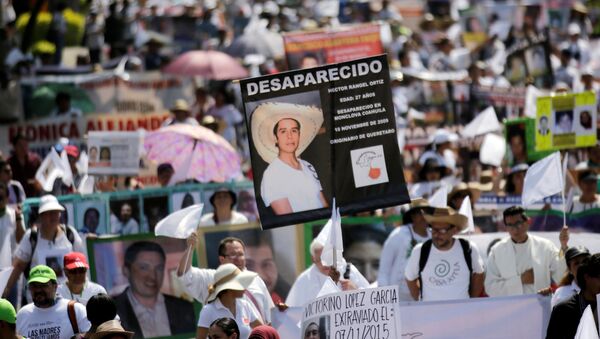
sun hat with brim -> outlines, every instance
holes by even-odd
[[[99,325],[95,332],[87,338],[94,339],[100,339],[106,336],[117,335],[122,335],[129,339],[133,338],[134,332],[126,331],[122,326],[119,320],[109,320]]]
[[[434,133],[430,138],[430,143],[437,145],[449,142],[457,142],[459,139],[457,134],[444,129],[439,129],[434,132]]]
[[[429,224],[437,222],[447,223],[458,227],[460,231],[464,230],[467,226],[468,221],[467,217],[458,213],[457,211],[450,207],[446,207],[444,208],[434,208],[432,212],[424,214],[425,219]]]
[[[50,211],[64,211],[64,207],[59,204],[58,200],[55,196],[51,195],[45,195],[40,198],[40,206],[38,212],[40,214]]]
[[[458,193],[463,192],[467,192],[470,196],[472,200],[472,203],[476,202],[479,198],[482,190],[479,183],[475,182],[471,182],[467,183],[461,182],[453,187],[448,195],[447,199],[450,200]]]
[[[256,273],[248,271],[241,271],[236,265],[230,263],[224,264],[218,267],[215,273],[213,282],[208,289],[209,295],[206,301],[208,304],[216,299],[220,292],[227,290],[243,291],[247,289],[248,287],[257,276]]]
[[[185,112],[189,112],[190,110],[190,109],[186,101],[182,99],[177,99],[175,102],[174,107],[173,105],[170,109],[171,112],[181,111]]]
[[[278,149],[273,129],[277,122],[283,119],[294,119],[300,123],[300,138],[298,147],[296,151],[297,158],[308,146],[316,136],[323,123],[323,113],[321,109],[315,106],[310,106],[287,103],[276,102],[262,103],[253,111],[251,118],[251,126],[253,142],[258,153],[265,162],[270,163],[278,156]]]
[[[55,271],[51,268],[45,265],[37,265],[31,269],[29,273],[28,284],[33,283],[40,283],[44,284],[50,281],[57,281],[57,277]]]
[[[413,214],[417,213],[417,212],[431,208],[427,200],[423,198],[417,198],[415,199],[411,199],[411,201],[405,213],[404,212],[403,221],[405,223],[412,223],[412,218]]]
[[[234,206],[237,202],[237,197],[235,193],[235,192],[230,189],[225,187],[221,187],[215,191],[214,192],[209,199],[210,202],[213,206],[214,208],[214,200],[216,196],[217,193],[227,193],[231,196],[232,202],[232,206]]]
[[[6,322],[10,324],[15,324],[16,322],[16,312],[14,308],[10,302],[8,300],[4,299],[0,299],[0,321],[2,321]]]

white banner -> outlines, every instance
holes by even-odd
[[[302,319],[301,336],[295,336],[305,338],[311,337],[355,339],[362,338],[373,338],[390,339],[399,338],[396,327],[399,302],[398,295],[398,287],[387,287],[366,289],[336,293],[317,298],[305,306]]]
[[[545,338],[551,310],[550,303],[551,298],[538,295],[526,295],[522,296],[491,298],[482,298],[436,302],[417,302],[400,305],[400,322],[402,335],[396,338],[425,338],[429,339],[478,338]]]
[[[124,174],[137,175],[140,171],[140,160],[142,153],[143,131],[137,131],[135,132],[90,132],[88,136],[88,158],[89,156],[88,171],[89,174]]]

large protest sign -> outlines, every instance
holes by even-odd
[[[135,175],[140,172],[140,160],[142,152],[142,140],[144,135],[141,131],[129,132],[123,132],[111,131],[107,132],[93,131],[88,134],[88,155],[89,159],[88,174],[108,174]]]
[[[329,217],[331,201],[335,197],[343,214],[402,204],[409,201],[399,154],[386,57],[383,55],[344,63],[242,80],[241,86],[250,145],[254,184],[259,214],[263,228],[290,225]]]
[[[360,58],[377,55],[383,53],[383,49],[380,34],[380,26],[377,24],[369,24],[365,25],[347,26],[332,30],[323,30],[307,32],[297,32],[283,35],[286,54],[289,69],[294,69],[310,67],[326,64],[337,63]]]
[[[493,298],[483,298],[448,301],[411,303],[407,305],[402,304],[399,309],[400,313],[398,318],[401,324],[401,334],[395,338],[426,338],[430,339],[443,338],[544,338],[549,320],[551,308],[550,303],[550,297],[543,297],[539,295],[520,296]],[[445,327],[439,323],[450,324]]]
[[[550,59],[550,46],[548,40],[545,36],[541,35],[530,40],[513,45],[507,52],[506,64],[504,74],[508,80],[513,85],[524,85],[528,78],[532,80],[534,85],[539,88],[550,88],[553,83],[553,74]]]
[[[507,148],[507,155],[510,167],[521,163],[530,163],[540,159],[551,153],[550,151],[539,151],[535,148],[536,126],[535,119],[529,118],[518,118],[504,121],[505,129],[505,135],[508,147]]]
[[[535,149],[541,151],[547,151],[570,148],[594,146],[597,140],[596,132],[597,128],[597,115],[596,96],[594,92],[583,92],[581,93],[558,95],[550,97],[541,97],[537,99],[537,106],[535,144]]]
[[[330,294],[317,298],[305,306],[302,318],[301,334],[303,338],[308,338],[307,333],[318,333],[320,338],[344,338],[348,339],[369,338],[381,338],[385,339],[400,338],[396,325],[399,304],[397,287],[388,286],[377,288],[349,291]]]

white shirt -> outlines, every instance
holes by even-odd
[[[191,267],[191,269],[179,278],[186,292],[201,303],[205,303],[208,296],[209,295],[208,290],[209,285],[213,283],[216,270],[212,269],[202,269],[194,267]],[[271,296],[263,280],[258,275],[252,282],[248,288],[247,291],[251,293],[258,305],[258,313],[262,318],[264,323],[271,323],[271,310],[274,306]],[[244,295],[243,299],[249,302],[254,308],[255,305],[253,301],[246,295]]]
[[[426,265],[421,273],[422,289],[422,300],[426,301],[437,300],[444,300],[465,299],[470,298],[469,289],[471,276],[468,269],[460,242],[455,238],[452,248],[446,251],[441,251],[432,244],[431,249]],[[422,244],[418,244],[413,250],[406,267],[405,276],[409,281],[416,280],[419,276],[419,262]],[[470,241],[471,251],[472,273],[484,273],[483,261],[475,244]]]
[[[293,211],[298,212],[323,208],[324,206],[320,199],[322,188],[316,171],[312,165],[304,160],[299,159],[301,170],[296,170],[276,157],[264,172],[261,184],[261,195],[266,207],[270,206],[272,202],[280,199],[287,198]]]
[[[124,235],[135,234],[140,233],[140,228],[138,222],[134,218],[130,218],[125,224],[119,218],[114,215],[111,215],[111,234],[119,234]]]
[[[600,195],[596,194],[595,198],[597,199],[593,202],[584,203],[580,201],[581,196],[575,196],[573,199],[572,207],[571,208],[570,213],[577,213],[582,212],[587,210],[600,208]]]
[[[28,229],[18,246],[13,256],[25,262],[31,261],[32,268],[40,264],[44,264],[52,267],[53,264],[58,264],[62,269],[64,255],[72,251],[85,253],[82,241],[77,231],[71,228],[74,238],[73,244],[67,239],[66,231],[64,231],[53,241],[42,238],[41,231],[38,227],[36,248],[33,255],[30,241],[31,229]],[[65,282],[67,278],[63,275],[59,275],[57,279],[59,283]]]
[[[311,266],[299,275],[290,290],[286,299],[286,304],[291,307],[302,307],[311,301],[316,298],[328,276],[321,273],[318,269],[316,265],[312,264]],[[351,264],[350,279],[359,289],[370,287],[369,283],[355,267]]]
[[[208,328],[212,322],[220,318],[226,317],[234,319],[236,322],[240,331],[240,339],[247,339],[252,331],[250,324],[255,321],[261,319],[254,307],[247,301],[242,298],[236,299],[236,312],[235,317],[231,312],[231,311],[222,304],[218,297],[214,301],[204,306],[201,311],[198,322],[198,327]]]
[[[236,137],[235,126],[243,122],[243,117],[241,113],[232,104],[228,104],[218,108],[215,106],[209,108],[205,115],[210,115],[218,118],[222,120],[226,123],[226,126],[221,135],[234,146],[236,143]]]
[[[8,203],[11,204],[15,204],[23,202],[26,198],[26,195],[21,183],[15,180],[10,180],[7,186],[8,186],[9,192],[9,196]]]
[[[75,294],[70,291],[66,283],[58,285],[57,294],[66,299],[70,300],[74,300],[86,306],[88,301],[92,296],[102,293],[106,294],[107,293],[104,287],[96,283],[90,281],[86,281],[83,289],[81,294]]]
[[[559,303],[564,301],[570,298],[574,295],[580,292],[580,288],[574,280],[573,281],[570,285],[568,285],[559,287],[554,293],[552,297],[551,304],[552,308],[553,307]]]
[[[8,206],[6,208],[4,215],[0,216],[0,267],[8,267],[12,265],[11,256],[15,251],[17,247],[16,236],[16,221],[15,210]],[[8,248],[4,248],[5,245]]]
[[[412,251],[413,247],[412,243],[413,239],[418,243],[422,243],[431,237],[429,236],[423,237],[414,232],[412,224],[402,226],[398,227],[391,232],[384,244],[380,259],[380,262],[377,281],[378,286],[399,285],[400,287],[399,299],[402,301],[412,301],[413,299],[408,288],[404,274],[405,268]]]
[[[69,319],[67,307],[69,300],[57,297],[55,305],[49,308],[38,308],[32,303],[26,305],[21,308],[17,314],[17,333],[29,339],[44,339],[48,338],[59,339],[69,339],[74,335],[71,323]],[[75,303],[75,311],[78,327],[80,332],[86,332],[90,329],[91,325],[87,318],[85,306],[79,303]]]
[[[232,210],[231,219],[223,222],[219,222],[219,225],[224,225],[243,224],[248,223],[248,219],[242,214],[238,212]],[[214,213],[207,213],[200,218],[199,226],[215,226],[214,217]]]

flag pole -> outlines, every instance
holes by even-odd
[[[337,271],[337,250],[336,246],[337,242],[337,239],[333,239],[332,243],[333,245],[333,251],[332,256],[333,254],[332,261],[332,265]],[[332,219],[332,225],[331,223],[332,231],[335,226],[337,222],[337,218],[336,205],[335,197],[333,197],[333,201],[332,214],[333,218]],[[335,235],[335,232],[330,233]]]
[[[567,225],[566,222],[566,203],[565,198],[566,178],[566,171],[568,159],[568,153],[569,152],[565,151],[562,167],[562,182],[563,186],[561,192],[562,203],[563,215],[563,227]]]

